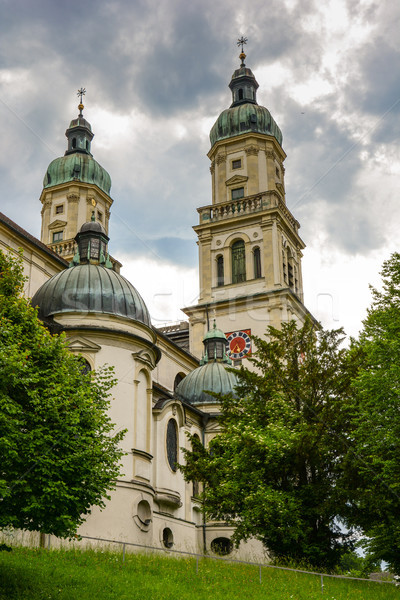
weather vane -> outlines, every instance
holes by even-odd
[[[238,39],[237,44],[238,47],[241,46],[241,50],[242,54],[244,52],[243,47],[246,43],[247,45],[248,38],[244,36],[240,36],[242,37]]]
[[[80,102],[78,106],[78,107],[80,111],[79,116],[83,116],[82,113],[82,111],[84,107],[82,100],[84,95],[86,94],[86,89],[82,87],[77,91],[77,96],[80,97]]]

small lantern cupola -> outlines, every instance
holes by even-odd
[[[112,265],[107,250],[107,246],[109,239],[103,226],[95,220],[95,213],[93,210],[91,221],[84,223],[75,238],[78,246],[78,250],[72,262],[70,264],[70,268],[79,264],[99,264],[112,269]]]
[[[233,363],[226,353],[228,345],[228,342],[225,335],[221,330],[217,329],[215,320],[214,318],[213,328],[208,331],[203,340],[204,348],[204,355],[199,364],[205,364],[212,361],[216,361],[231,364]]]
[[[71,121],[69,127],[66,131],[65,134],[68,140],[68,148],[64,155],[67,155],[74,153],[82,153],[91,155],[91,142],[94,136],[90,123],[83,117],[82,111],[84,107],[82,100],[83,95],[85,95],[86,91],[83,87],[76,93],[80,98],[80,102],[78,106],[79,114],[77,118]]]
[[[235,70],[232,76],[229,86],[232,92],[232,101],[231,108],[246,103],[257,104],[256,97],[256,92],[259,86],[251,69],[247,68],[244,62],[246,55],[243,50],[243,46],[243,45],[247,43],[247,38],[242,36],[238,41],[237,44],[242,47],[242,50],[239,56],[241,61],[240,68]]]

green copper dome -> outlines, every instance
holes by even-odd
[[[226,366],[231,364],[231,361],[227,355],[226,350],[228,343],[225,335],[219,328],[218,330],[214,319],[213,327],[208,331],[203,340],[205,348],[205,353],[200,363],[200,366],[187,375],[178,385],[175,391],[178,398],[185,402],[193,405],[200,404],[217,404],[219,401],[208,393],[210,391],[216,393],[227,394],[233,392],[237,382],[236,374],[227,370]]]
[[[206,404],[217,404],[218,400],[206,392],[210,391],[225,394],[232,393],[237,383],[237,379],[235,374],[227,370],[223,362],[212,361],[197,368],[186,376],[178,385],[175,392],[179,399],[193,405]]]
[[[68,146],[64,156],[57,158],[50,163],[43,181],[43,187],[48,188],[57,185],[73,181],[77,181],[96,185],[107,194],[110,194],[111,184],[111,179],[108,173],[93,157],[91,153],[91,143],[94,136],[90,123],[83,116],[82,111],[84,107],[82,103],[78,106],[80,111],[78,117],[72,120],[65,134],[68,140]]]
[[[137,290],[122,276],[111,269],[103,266],[88,263],[72,267],[57,274],[43,284],[32,298],[31,303],[34,307],[39,307],[39,317],[44,318],[61,313],[98,313],[122,316],[151,326],[150,316],[147,307]]]
[[[229,84],[232,94],[232,103],[229,109],[224,110],[219,116],[212,128],[210,134],[211,147],[218,141],[243,134],[252,132],[270,135],[274,137],[281,146],[282,142],[282,133],[267,108],[257,105],[256,93],[259,86],[252,71],[245,65],[244,60],[247,56],[242,52],[239,57],[242,61],[239,69],[235,70]]]
[[[94,210],[92,220],[83,224],[75,238],[78,247],[74,258],[67,269],[57,274],[44,283],[35,294],[31,301],[32,305],[39,308],[39,317],[45,319],[53,315],[63,313],[97,313],[115,315],[141,322],[151,327],[151,322],[148,310],[141,296],[128,280],[113,270],[108,254],[107,245],[109,239],[102,225],[95,220]]]
[[[96,185],[103,191],[109,195],[111,187],[111,179],[108,173],[90,154],[80,153],[74,153],[61,157],[57,158],[50,163],[43,181],[43,187],[48,188],[56,185],[73,181],[78,181]]]
[[[218,141],[251,132],[266,134],[275,137],[279,144],[282,145],[282,133],[267,108],[251,103],[244,103],[225,110],[221,113],[210,131],[210,141],[212,146]]]

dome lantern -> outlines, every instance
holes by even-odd
[[[94,136],[90,123],[83,117],[82,111],[84,107],[82,102],[82,98],[86,91],[83,87],[77,93],[80,98],[80,102],[78,106],[79,114],[77,118],[71,121],[69,127],[66,131],[65,134],[68,140],[68,148],[64,155],[66,155],[78,152],[91,155],[91,142]]]
[[[242,50],[239,56],[241,63],[239,69],[236,69],[233,74],[229,86],[232,92],[232,103],[230,108],[246,103],[257,104],[256,97],[256,92],[259,86],[251,69],[247,68],[244,62],[246,55],[243,50],[243,44],[247,43],[247,38],[242,38],[238,40],[238,45],[242,45]]]
[[[70,264],[70,268],[79,264],[102,264],[109,268],[113,268],[107,252],[107,244],[109,240],[104,228],[99,222],[95,220],[95,212],[93,209],[92,214],[91,221],[84,223],[75,238],[78,246],[78,250],[73,260]]]
[[[205,350],[203,358],[201,360],[201,364],[205,364],[212,361],[217,361],[232,365],[232,362],[226,353],[228,342],[223,332],[219,329],[217,329],[215,320],[214,318],[213,328],[208,331],[203,340],[204,348]]]

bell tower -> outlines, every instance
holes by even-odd
[[[199,255],[200,294],[198,305],[182,309],[189,316],[190,330],[190,351],[198,357],[201,353],[202,341],[211,316],[217,318],[219,325],[231,343],[231,358],[241,361],[251,350],[249,334],[263,336],[268,325],[279,327],[280,323],[292,319],[303,321],[307,311],[303,303],[303,290],[301,261],[304,244],[299,235],[300,225],[286,206],[284,177],[285,170],[283,165],[286,155],[282,147],[282,133],[267,108],[258,105],[256,93],[259,86],[253,73],[245,64],[246,54],[242,51],[247,38],[241,38],[237,44],[242,46],[239,68],[234,71],[229,86],[232,93],[232,105],[220,114],[210,133],[211,148],[208,155],[211,162],[212,204],[198,208],[199,224],[194,227],[198,237]]]
[[[110,196],[111,179],[108,173],[93,157],[91,153],[91,143],[94,136],[90,123],[84,118],[83,113],[84,106],[82,100],[86,91],[82,88],[77,92],[80,98],[78,118],[72,120],[65,134],[68,141],[64,156],[57,158],[50,163],[43,181],[43,190],[40,197],[42,205],[42,216],[41,241],[67,260],[71,260],[75,253],[76,245],[74,239],[83,224],[89,221],[94,210],[95,218],[104,228],[107,234],[110,214],[110,208],[113,202]]]

